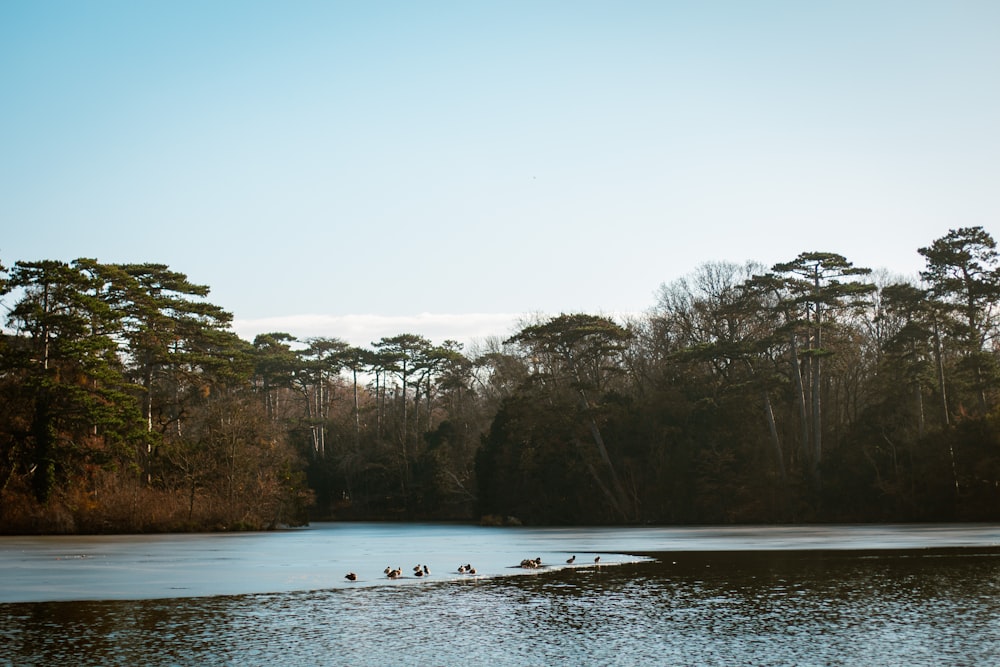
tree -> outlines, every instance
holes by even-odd
[[[934,366],[940,368],[940,364],[933,363],[936,321],[933,304],[929,301],[927,291],[908,283],[894,283],[881,289],[881,312],[879,316],[885,332],[881,350],[885,355],[885,372],[911,395],[918,437],[922,437],[925,430],[926,412],[924,408],[923,388],[931,384]],[[938,377],[938,388],[945,406],[944,417],[947,421],[946,396],[942,371]]]
[[[564,383],[576,394],[579,413],[589,428],[592,446],[603,471],[599,471],[583,450],[582,442],[577,441],[577,448],[583,457],[592,478],[608,501],[620,516],[627,519],[634,517],[634,504],[626,493],[614,464],[611,459],[597,420],[598,403],[591,400],[589,394],[599,395],[604,391],[608,376],[620,370],[615,359],[623,350],[629,337],[628,332],[609,318],[584,314],[562,314],[543,323],[525,327],[509,340],[523,346],[528,352],[536,369],[536,379],[542,383],[551,382],[556,386]]]
[[[763,267],[752,262],[742,265],[716,262],[702,265],[690,276],[661,287],[655,316],[661,333],[669,331],[676,347],[667,358],[682,365],[701,364],[706,368],[703,376],[712,384],[705,394],[715,404],[725,403],[733,407],[731,419],[738,421],[741,429],[747,429],[746,416],[737,410],[746,405],[757,405],[768,429],[773,469],[782,485],[786,480],[785,458],[771,394],[783,385],[775,368],[775,358],[784,348],[784,336],[774,334],[782,326],[774,312],[775,299],[771,290],[760,288],[768,283],[756,277]]]
[[[355,445],[359,445],[361,431],[360,402],[358,374],[371,366],[373,362],[373,355],[371,351],[361,347],[350,346],[342,353],[342,360],[344,367],[350,370],[352,378],[353,414]]]
[[[401,471],[402,469],[401,482],[404,498],[408,495],[410,477],[411,451],[409,442],[408,417],[408,403],[409,385],[412,375],[418,368],[430,346],[430,341],[422,336],[411,334],[400,334],[392,337],[385,337],[373,343],[379,358],[385,370],[396,375],[401,380],[400,403],[402,408],[401,427],[399,436]]]
[[[220,307],[207,301],[208,287],[190,282],[186,276],[161,264],[144,263],[105,265],[115,310],[123,315],[118,339],[129,376],[140,387],[146,436],[136,443],[143,484],[171,493],[176,490],[171,481],[180,465],[180,459],[171,455],[191,441],[184,432],[187,419],[195,419],[228,393],[248,388],[254,372],[253,348],[229,329],[231,315]],[[165,444],[167,455],[160,455]],[[186,465],[197,459],[186,459]],[[202,443],[195,443],[196,452]]]
[[[287,442],[279,426],[267,418],[248,396],[226,395],[212,401],[193,413],[184,434],[165,445],[165,456],[173,463],[177,494],[186,493],[188,522],[197,511],[215,524],[229,528],[261,530],[282,524],[297,525],[305,520],[305,507],[311,496],[305,489],[299,456]]]
[[[316,337],[307,340],[307,347],[299,354],[303,362],[297,375],[299,389],[305,397],[307,417],[315,454],[322,458],[326,452],[326,435],[330,404],[333,393],[333,380],[344,366],[344,360],[350,347],[345,341],[335,338]]]
[[[122,335],[135,381],[143,387],[143,411],[148,432],[181,436],[185,403],[211,390],[212,380],[208,370],[220,375],[238,372],[249,362],[242,359],[247,351],[228,329],[232,316],[222,308],[203,300],[209,293],[209,287],[190,282],[185,274],[170,270],[165,264],[144,263],[114,265],[118,309],[123,315]],[[154,454],[150,439],[142,456],[146,481],[152,481],[151,460]]]
[[[841,255],[828,252],[805,252],[790,262],[775,264],[771,270],[783,278],[783,284],[792,303],[800,308],[801,323],[805,329],[806,348],[804,355],[808,362],[808,368],[811,381],[811,446],[807,446],[810,468],[817,481],[822,457],[822,359],[833,353],[824,346],[823,337],[826,317],[846,307],[860,306],[859,298],[873,290],[875,286],[864,282],[841,282],[842,278],[871,274],[871,269],[855,267]]]
[[[82,259],[70,264],[56,261],[16,262],[7,286],[21,291],[21,296],[11,310],[6,324],[14,328],[20,338],[4,358],[4,372],[16,376],[19,389],[27,398],[26,429],[12,434],[13,453],[21,462],[14,464],[30,475],[35,498],[41,503],[47,502],[58,481],[79,471],[79,466],[115,451],[121,455],[120,444],[134,438],[138,412],[123,373],[113,336],[120,317],[105,298],[106,275],[95,261]]]
[[[996,383],[995,363],[986,352],[987,343],[996,336],[996,310],[1000,297],[1000,257],[995,239],[980,226],[950,230],[948,234],[917,251],[926,259],[927,266],[920,276],[929,283],[931,296],[948,306],[959,317],[955,332],[961,344],[964,357],[973,374],[973,386],[980,413],[985,414],[987,410],[987,389]]]
[[[525,382],[529,372],[528,365],[525,359],[507,348],[507,344],[498,338],[493,337],[485,340],[472,355],[472,379],[477,389],[477,393],[483,400],[488,402],[489,409],[495,412],[502,400],[515,392],[517,388]]]
[[[273,333],[258,334],[253,341],[254,374],[257,391],[262,395],[266,414],[270,420],[276,419],[278,411],[276,393],[282,388],[287,389],[291,387],[296,371],[300,365],[298,357],[291,347],[296,340],[294,336],[284,332],[271,332]]]
[[[441,345],[431,346],[425,350],[419,368],[420,378],[417,385],[423,384],[423,396],[426,406],[427,430],[432,430],[432,402],[437,389],[458,396],[467,388],[472,364],[462,352],[463,345],[453,340],[446,340]]]

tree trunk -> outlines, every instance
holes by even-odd
[[[153,430],[152,413],[152,377],[153,373],[151,364],[147,364],[146,371],[144,377],[145,392],[143,409],[145,414],[147,434],[151,434]],[[151,467],[152,449],[153,447],[151,438],[147,438],[144,454],[140,457],[144,471],[146,484],[151,486]]]
[[[377,368],[375,371],[375,398],[376,420],[376,434],[377,438],[381,439],[382,433],[382,418],[383,406],[381,402],[380,373]]]
[[[922,439],[925,432],[925,418],[922,394],[922,387],[919,379],[914,385],[915,400],[918,413],[918,439]]]
[[[806,459],[807,465],[812,469],[813,465],[809,426],[804,384],[802,380],[801,365],[798,355],[796,335],[794,331],[790,333],[790,345],[792,368],[792,377],[795,387],[797,408],[800,416],[801,447]]]
[[[602,434],[596,421],[590,413],[589,402],[584,391],[581,388],[578,392],[580,399],[580,406],[587,416],[593,441],[596,447],[599,457],[607,470],[610,478],[613,495],[605,489],[605,493],[614,506],[624,519],[629,520],[632,514],[629,501],[608,453]]]
[[[946,426],[950,424],[950,420],[945,382],[945,376],[942,347],[938,323],[935,318],[934,325],[934,338],[936,365],[941,403],[943,422]]]
[[[781,444],[768,391],[762,389],[763,406],[771,437],[776,466],[782,481],[785,481],[786,475]]]
[[[815,304],[815,327],[813,353],[811,358],[812,376],[812,389],[813,453],[814,476],[818,476],[822,457],[822,429],[821,406],[821,391],[822,383],[821,379],[823,346],[822,335],[822,304],[818,299]],[[817,266],[814,284],[815,289],[818,295],[820,288],[820,280]]]
[[[355,445],[359,445],[360,435],[360,425],[359,402],[359,394],[357,374],[357,368],[352,368],[353,380],[353,393],[354,411],[355,433]]]

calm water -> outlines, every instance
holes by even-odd
[[[310,529],[267,534],[78,538],[0,538],[0,665],[611,665],[1000,665],[1000,526],[843,526],[835,527],[552,530],[423,525],[318,524]],[[381,572],[386,565],[401,566],[408,576],[416,563],[429,564],[431,576],[390,581]],[[526,558],[542,557],[546,567],[529,571],[514,567]],[[478,570],[476,577],[457,573],[456,567],[470,561]],[[342,579],[347,570],[359,573],[357,583]]]

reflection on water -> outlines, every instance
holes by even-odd
[[[0,664],[92,665],[318,665],[456,665],[653,664],[676,665],[994,665],[1000,652],[1000,551],[985,548],[879,552],[675,552],[659,554],[656,561],[544,572],[534,576],[445,581],[415,586],[371,586],[298,592],[177,599],[25,603],[0,605]]]

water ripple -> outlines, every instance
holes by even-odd
[[[655,664],[854,665],[990,665],[1000,653],[1000,558],[996,554],[866,558],[812,554],[694,554],[608,568],[549,571],[532,576],[438,582],[425,585],[340,588],[304,592],[134,601],[58,602],[0,605],[0,665],[460,665]]]

